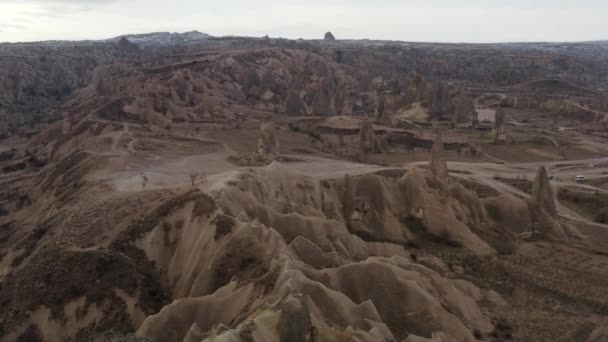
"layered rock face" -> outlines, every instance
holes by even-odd
[[[398,223],[396,212],[426,212],[422,219],[432,233],[462,242],[467,246],[481,252],[484,247],[465,226],[450,215],[434,221],[434,216],[442,205],[422,178],[423,174],[415,171],[405,176],[398,187],[390,186],[386,179],[371,175],[354,178],[326,186],[301,178],[276,163],[263,170],[241,174],[239,184],[222,191],[221,210],[217,215],[230,217],[230,229],[222,228],[223,235],[212,234],[220,229],[219,221],[214,216],[189,222],[181,230],[173,257],[157,262],[166,265],[176,284],[174,293],[179,299],[145,320],[137,333],[161,341],[233,341],[246,336],[253,341],[301,341],[345,339],[356,341],[399,340],[419,337],[430,338],[439,334],[448,339],[475,341],[473,334],[488,334],[494,329],[475,304],[484,297],[471,297],[470,289],[480,290],[467,282],[448,280],[435,271],[412,261],[402,247],[387,241],[407,241],[415,236]],[[206,250],[194,249],[194,240],[209,246]],[[376,279],[380,287],[365,285],[370,278]],[[290,206],[291,213],[282,214],[286,205]],[[394,202],[401,196],[407,196],[407,201]],[[187,257],[190,263],[177,262]],[[198,275],[187,279],[185,274]],[[401,317],[408,311],[407,320]]]
[[[60,167],[78,179],[45,173],[35,209],[45,212],[50,201],[43,199],[55,195],[62,198],[61,215],[47,224],[44,232],[31,232],[38,242],[16,271],[4,276],[0,299],[8,304],[3,310],[2,334],[12,341],[33,329],[52,340],[83,340],[100,333],[112,326],[160,341],[306,341],[312,336],[329,340],[375,341],[441,337],[450,340],[475,341],[476,336],[490,336],[494,328],[479,307],[492,294],[462,280],[446,278],[446,266],[438,260],[412,258],[406,245],[432,237],[437,242],[469,250],[476,255],[493,255],[495,250],[473,232],[492,224],[474,192],[413,167],[403,177],[389,178],[374,174],[332,179],[312,179],[276,161],[266,167],[239,169],[208,194],[194,190],[178,193],[166,189],[99,196],[104,190],[90,183],[78,191],[60,185],[82,182],[100,159],[82,152],[69,157]],[[267,125],[261,129],[266,146],[275,146],[276,129]],[[99,215],[92,223],[87,213],[103,209],[113,215]],[[69,277],[56,265],[70,265]],[[31,316],[9,313],[13,310],[33,312]],[[88,249],[90,243],[99,244],[100,248]],[[47,281],[54,286],[35,287]],[[83,224],[98,228],[83,230]],[[133,214],[142,219],[131,220]]]

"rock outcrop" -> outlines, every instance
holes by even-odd
[[[593,326],[603,324],[590,312],[605,306],[605,294],[595,271],[601,271],[602,255],[593,250],[590,263],[583,248],[562,243],[517,243],[532,227],[542,239],[561,240],[572,235],[569,221],[557,215],[565,210],[554,201],[546,170],[541,170],[528,203],[524,195],[480,169],[448,173],[440,131],[437,135],[427,170],[352,163],[342,157],[380,152],[386,136],[398,150],[429,147],[429,106],[435,119],[468,124],[470,104],[463,96],[450,99],[446,84],[437,83],[431,97],[422,76],[415,74],[405,88],[399,81],[415,68],[434,78],[486,87],[550,73],[574,79],[601,74],[603,63],[576,57],[552,58],[550,52],[494,45],[490,47],[370,42],[333,42],[331,33],[326,42],[228,37],[197,43],[164,44],[164,49],[143,47],[140,55],[131,54],[128,39],[103,42],[0,44],[0,112],[7,115],[12,136],[0,154],[3,184],[0,199],[0,341],[90,341],[111,329],[118,334],[137,333],[158,342],[256,342],[489,341],[510,339],[532,341],[586,338]],[[491,308],[504,304],[497,295],[456,277],[465,277],[505,293],[515,306],[496,311]],[[369,119],[375,110],[384,125],[402,118],[412,129],[375,128]],[[590,248],[603,247],[595,228],[580,220]],[[261,126],[259,141],[250,124],[263,119],[290,126],[294,131],[279,130],[273,123]],[[247,152],[240,167],[223,160],[230,149]],[[536,302],[558,308],[556,317],[533,311]],[[487,314],[511,320],[496,333]],[[279,117],[283,104],[289,116],[307,115],[310,107],[323,118]],[[568,111],[575,117],[584,106],[568,100]],[[594,116],[599,105],[592,95],[584,100]],[[501,97],[497,103],[480,107],[490,120]],[[374,161],[398,164],[391,155],[374,156]],[[593,332],[594,342],[605,340],[606,331]],[[572,204],[589,214],[592,209],[580,201]],[[493,256],[512,246],[512,257]],[[552,277],[551,268],[565,259],[564,265]],[[280,156],[285,147],[300,157]],[[488,146],[488,154],[509,152]],[[541,296],[528,304],[518,299]],[[463,147],[478,156],[476,146]],[[587,194],[600,202],[603,194]],[[508,165],[494,169],[507,174]],[[123,340],[147,340],[127,335]],[[531,130],[520,127],[522,137]],[[5,129],[0,118],[0,138]]]
[[[597,120],[600,115],[595,111],[589,108],[585,105],[579,102],[572,100],[549,99],[541,105],[541,109],[553,113],[557,113],[561,116],[575,120],[579,121],[592,122]]]
[[[546,169],[544,166],[541,166],[538,171],[534,182],[532,188],[531,192],[532,196],[540,206],[544,210],[553,217],[557,217],[557,208],[556,203],[555,196],[550,184],[550,178]]]
[[[361,122],[360,126],[359,137],[359,161],[367,161],[369,154],[376,152],[376,138],[374,130],[374,126],[369,118],[364,118]]]
[[[540,166],[532,188],[532,196],[528,200],[528,206],[533,227],[533,236],[538,229],[542,237],[552,240],[563,240],[567,239],[564,229],[557,220],[557,208],[554,194],[550,184],[550,180],[547,172],[544,166]]]
[[[332,90],[333,88],[332,82],[329,78],[323,77],[319,82],[319,86],[313,101],[312,106],[312,115],[317,116],[331,116],[335,115],[335,107]]]
[[[526,234],[532,226],[531,217],[529,210],[529,207],[526,201],[510,194],[501,194],[501,195],[485,198],[482,200],[490,218],[497,222],[499,222],[510,232],[517,235],[522,234]]]
[[[472,126],[474,122],[478,120],[476,111],[473,99],[469,96],[465,94],[459,94],[454,96],[452,100],[453,104],[453,111],[452,122],[456,127],[463,126]]]
[[[335,41],[336,39],[334,35],[330,32],[326,32],[324,36],[324,40],[331,41]]]
[[[452,109],[451,99],[450,97],[449,88],[447,84],[443,82],[439,81],[434,81],[429,89],[428,102],[428,106],[431,114],[434,120],[443,120],[450,119],[451,117],[450,113]]]
[[[428,124],[431,118],[431,116],[426,108],[421,105],[421,104],[417,102],[408,107],[404,108],[399,111],[393,118],[397,125],[401,123],[406,124],[412,124],[410,123],[419,124]]]
[[[342,84],[338,84],[335,88],[333,96],[334,107],[337,115],[352,115],[352,106],[350,96],[350,90],[347,85]]]
[[[413,260],[400,244],[382,242],[392,238],[402,242],[408,235],[393,214],[401,209],[394,202],[399,198],[416,213],[419,205],[424,213],[423,224],[439,237],[474,248],[476,252],[491,252],[452,214],[460,205],[456,199],[445,205],[424,180],[424,173],[410,171],[397,186],[387,186],[386,179],[374,174],[351,179],[349,196],[341,196],[339,182],[326,187],[316,182],[301,178],[275,162],[266,168],[244,171],[236,185],[224,189],[218,214],[185,221],[176,245],[162,247],[162,235],[147,240],[144,250],[164,255],[158,248],[167,249],[167,258],[158,262],[174,279],[174,292],[180,299],[168,304],[159,313],[146,317],[137,334],[159,341],[239,341],[244,335],[248,341],[314,341],[318,339],[360,341],[399,341],[441,333],[448,340],[474,341],[474,335],[489,336],[493,328],[477,304],[493,295],[463,280],[452,280]],[[216,215],[233,216],[230,227],[219,239],[214,237]],[[342,207],[348,208],[343,213],[357,224],[349,228],[336,210]],[[191,217],[191,205],[173,214],[176,218]],[[287,214],[281,213],[288,202],[294,212]],[[352,204],[342,203],[341,198],[353,199]],[[333,265],[329,269],[310,265]],[[373,278],[379,286],[368,286]],[[202,244],[209,248],[196,248]]]
[[[493,128],[494,140],[495,144],[502,144],[507,141],[506,124],[506,116],[503,109],[501,105],[499,105],[496,111],[495,116]]]
[[[418,73],[414,73],[407,81],[407,84],[405,88],[405,93],[402,97],[400,104],[405,107],[412,105],[414,103],[422,103],[427,101],[428,91],[426,83],[422,75]]]
[[[294,89],[289,91],[286,99],[285,108],[286,113],[291,116],[301,116],[306,114],[306,111],[304,103],[298,91]]]
[[[444,150],[443,135],[440,129],[436,129],[435,140],[434,140],[430,155],[428,171],[434,176],[447,182],[449,181],[449,175],[446,161],[444,155]]]
[[[399,186],[404,197],[403,202],[407,203],[406,212],[412,222],[417,222],[424,227],[427,232],[446,243],[464,247],[480,255],[490,255],[495,253],[494,249],[471,231],[470,226],[476,226],[487,219],[485,209],[475,194],[456,183],[451,184],[446,182],[442,179],[431,174],[426,175],[420,170],[412,167],[399,182]]]
[[[376,120],[380,122],[382,122],[384,119],[386,103],[386,95],[383,93],[379,93],[377,97],[376,110]]]
[[[261,134],[258,143],[258,152],[261,156],[266,157],[273,159],[280,155],[280,146],[277,132],[277,128],[274,123],[270,122],[262,125],[260,129]]]
[[[130,41],[125,37],[123,37],[116,43],[117,49],[120,53],[124,55],[129,56],[135,55],[141,52],[141,50],[139,46],[135,44]]]
[[[257,98],[261,92],[261,81],[255,68],[251,67],[246,68],[242,77],[242,83],[243,89],[247,97]]]

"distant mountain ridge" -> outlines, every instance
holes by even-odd
[[[132,43],[146,47],[159,46],[163,46],[186,43],[210,39],[215,37],[208,34],[197,31],[182,32],[184,33],[174,32],[155,32],[136,34],[126,34],[107,39],[70,40],[54,40],[8,43],[4,42],[0,42],[0,46],[31,46],[54,47],[77,46],[86,46],[97,45],[101,43],[118,43],[122,38],[126,38]]]
[[[197,31],[190,31],[182,33],[172,32],[156,32],[140,34],[127,34],[104,40],[108,42],[117,42],[124,38],[128,39],[130,42],[138,45],[149,46],[170,45],[184,43],[214,38],[211,35]]]

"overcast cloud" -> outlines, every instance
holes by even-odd
[[[191,0],[174,1],[158,0],[0,0],[0,41],[31,41],[57,39],[103,39],[122,34],[158,31],[182,31],[197,30],[214,35],[240,35],[297,38],[320,38],[329,29],[338,38],[365,38],[416,41],[467,42],[542,41],[608,40],[608,0],[570,0],[513,0],[509,1],[479,0],[310,0],[306,1],[286,0],[279,1],[263,0],[225,0],[221,1]]]

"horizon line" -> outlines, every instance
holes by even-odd
[[[214,35],[194,29],[186,31],[155,31],[132,33],[127,33],[107,38],[60,39],[33,40],[29,41],[0,41],[1,45],[10,44],[26,44],[62,42],[65,43],[94,42],[104,43],[118,38],[131,36],[157,34],[183,34],[195,32],[208,35],[212,39],[217,39],[235,37],[233,38],[263,39],[267,37],[270,39],[281,39],[295,41],[301,40],[308,41],[326,41],[322,38],[290,38],[286,37],[265,35],[266,36],[254,36],[234,34]],[[413,43],[420,44],[434,44],[457,45],[461,44],[476,45],[509,44],[540,44],[544,43],[557,44],[596,43],[608,42],[608,38],[604,39],[578,40],[562,40],[530,41],[491,41],[481,42],[459,41],[435,41],[413,40],[386,39],[368,38],[335,38],[336,42],[362,41],[383,42]]]

